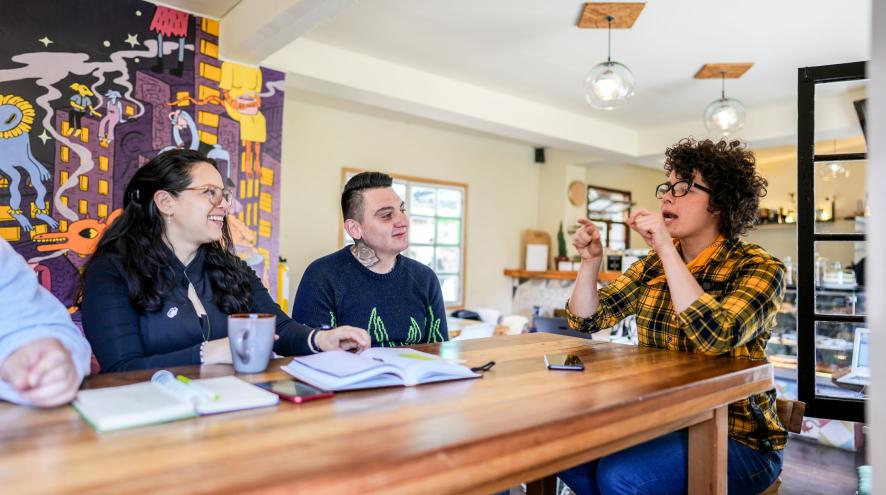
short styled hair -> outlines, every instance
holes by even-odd
[[[698,171],[711,190],[708,212],[717,213],[719,232],[729,239],[736,239],[752,228],[757,218],[760,198],[766,195],[767,181],[756,172],[755,155],[738,140],[721,139],[715,142],[709,139],[697,140],[690,137],[681,140],[666,150],[665,171],[669,174],[673,170],[680,179],[691,179]]]
[[[362,172],[352,177],[346,184],[342,193],[341,200],[342,215],[345,220],[349,219],[360,220],[363,214],[363,200],[362,191],[366,189],[386,188],[392,186],[393,182],[393,178],[386,174],[379,172]]]

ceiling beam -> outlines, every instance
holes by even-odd
[[[571,112],[526,99],[329,45],[302,38],[288,45],[263,61],[262,65],[286,71],[288,84],[297,88],[358,102],[525,141],[536,146],[548,146],[614,159],[632,155],[637,149],[637,131],[588,116],[593,111],[583,106]]]
[[[258,65],[265,59],[298,38],[321,22],[334,16],[354,0],[276,0],[271,2],[263,0],[242,0],[221,18],[220,57],[226,59],[253,65]]]

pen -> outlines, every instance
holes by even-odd
[[[206,388],[195,383],[189,378],[180,374],[176,376],[177,380],[187,385],[195,391],[199,393],[210,400],[216,401],[220,399],[220,395]]]

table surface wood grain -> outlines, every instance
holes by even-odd
[[[772,369],[769,364],[613,344],[556,335],[535,333],[419,346],[415,347],[476,366],[493,359],[497,364],[480,379],[395,388],[338,393],[334,398],[197,418],[109,433],[95,433],[70,406],[46,411],[0,403],[0,492],[17,494],[48,493],[84,494],[255,493],[488,493],[542,477],[686,426],[701,449],[689,454],[709,457],[710,472],[693,473],[703,488],[692,491],[719,492],[725,473],[717,472],[725,433],[722,418],[727,403],[772,388]],[[148,380],[152,371],[108,374],[87,378],[83,388],[107,387]],[[586,364],[585,372],[546,370],[544,353],[576,352]],[[188,376],[204,378],[234,374],[230,365],[175,368]],[[289,358],[275,360],[265,373],[238,376],[250,382],[289,378],[280,368]]]

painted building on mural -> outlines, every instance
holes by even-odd
[[[0,235],[31,262],[41,281],[66,304],[73,304],[77,273],[90,253],[79,248],[79,237],[100,235],[123,204],[123,191],[137,169],[162,150],[173,147],[198,149],[216,160],[227,185],[235,190],[235,207],[228,218],[237,253],[262,276],[275,296],[278,243],[279,182],[283,113],[283,74],[266,68],[248,67],[219,59],[220,26],[216,20],[164,9],[162,14],[188,20],[159,38],[152,21],[162,10],[152,3],[138,0],[122,0],[110,3],[99,0],[83,0],[75,5],[42,0],[27,3],[28,16],[47,20],[39,34],[26,27],[9,26],[10,41],[0,48],[0,95],[18,95],[34,107],[28,138],[37,161],[45,166],[44,193],[40,193],[27,176],[13,193],[11,176],[0,168]],[[76,93],[87,95],[95,111],[75,110]],[[98,13],[114,22],[98,25],[90,21]],[[114,114],[112,138],[107,135],[108,116]]]

